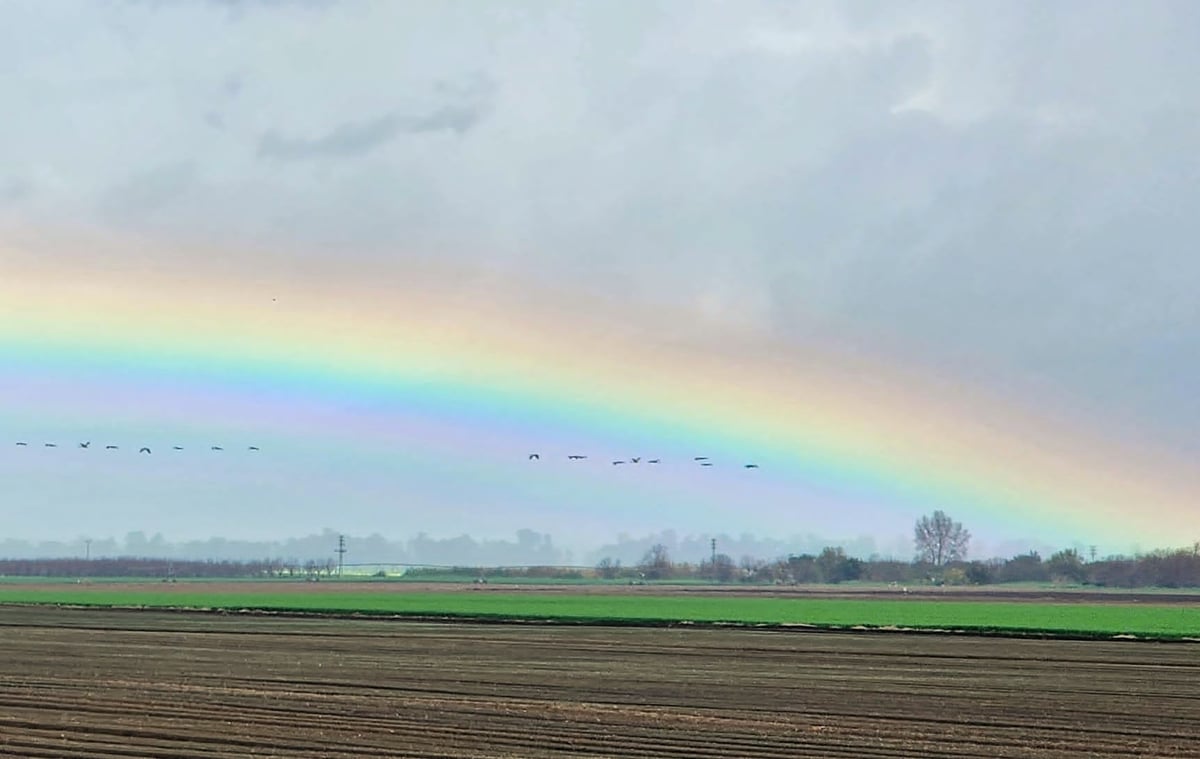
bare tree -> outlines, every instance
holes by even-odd
[[[640,571],[649,579],[663,579],[669,576],[672,567],[667,547],[660,543],[651,547],[644,555],[639,565]]]
[[[737,568],[732,558],[726,554],[720,552],[711,559],[706,559],[701,562],[699,569],[700,575],[724,583],[733,581],[737,574]]]
[[[767,564],[765,561],[749,555],[743,555],[739,563],[740,574],[743,581],[753,581],[758,580],[761,572],[766,568]]]
[[[921,517],[916,523],[914,541],[917,553],[917,559],[940,567],[951,561],[966,559],[970,534],[959,522],[955,522],[942,511],[938,510],[931,515]]]
[[[604,557],[598,563],[596,567],[597,574],[604,579],[613,579],[621,572],[621,564],[619,560],[615,560],[610,557]]]

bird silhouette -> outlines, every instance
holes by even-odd
[[[223,451],[223,448],[220,446],[211,446],[211,450],[216,451]]]
[[[661,459],[655,458],[656,459],[651,459],[646,462],[649,464],[659,464],[661,461]]]
[[[640,463],[641,458],[639,457],[631,457],[631,462],[635,464]]]
[[[588,457],[585,455],[581,455],[575,454],[577,455],[568,455],[568,460],[582,460]]]
[[[540,458],[539,454],[535,453],[531,453],[528,457],[529,460],[540,460]]]
[[[701,466],[706,467],[711,467],[714,465],[710,462],[701,462]]]
[[[249,446],[248,449],[250,451],[258,451],[261,449],[257,446]]]
[[[173,450],[180,451],[184,450],[182,446],[175,445],[177,446],[173,446]]]
[[[697,461],[704,461],[708,459],[710,457],[704,456],[697,456],[692,460]]]
[[[16,445],[19,446],[26,446],[29,445],[25,442],[16,442]]]
[[[759,465],[752,463],[748,463],[744,465],[744,468],[749,469],[755,469],[759,468]]]
[[[86,449],[90,447],[90,441],[86,441],[88,442],[79,442],[78,447],[82,449]]]
[[[115,445],[106,445],[105,449],[108,450],[117,450],[119,446]]]
[[[627,463],[623,460],[614,460],[611,465],[619,465]]]
[[[45,443],[44,446],[48,448],[56,448],[58,444],[52,443]]]
[[[152,453],[150,448],[148,447],[142,447],[139,451],[139,453],[151,454]]]

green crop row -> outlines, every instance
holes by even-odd
[[[657,596],[539,595],[498,593],[389,593],[323,592],[301,593],[243,593],[167,592],[126,588],[80,590],[76,589],[0,587],[0,603],[29,603],[116,606],[178,607],[517,619],[639,624],[676,622],[762,624],[802,624],[843,627],[855,626],[1088,635],[1092,636],[1124,634],[1165,638],[1200,637],[1200,604],[1043,603],[924,600],[733,598]]]

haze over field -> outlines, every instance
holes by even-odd
[[[899,554],[918,515],[941,507],[974,532],[976,557],[1026,546],[1098,544],[1103,554],[1200,540],[1200,322],[1197,191],[1200,181],[1200,6],[1192,2],[924,3],[704,3],[82,2],[7,2],[0,11],[0,208],[0,537],[36,541],[162,533],[169,540],[281,540],[331,528],[359,535],[507,538],[526,527],[583,557],[623,534],[818,536]]]

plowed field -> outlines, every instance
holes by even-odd
[[[416,623],[372,620],[292,619],[194,613],[0,607],[0,755],[59,757],[531,757],[617,756],[720,757],[1066,757],[1099,756],[1200,757],[1200,645],[997,639],[930,635],[813,633],[706,629],[645,629]]]

